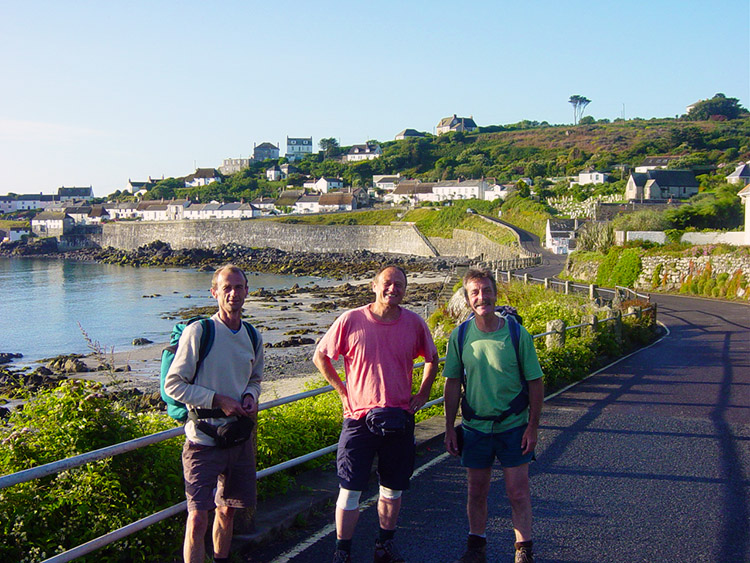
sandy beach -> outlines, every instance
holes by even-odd
[[[338,292],[336,287],[331,287],[330,298],[313,294],[303,287],[291,295],[279,295],[280,292],[269,295],[249,296],[245,305],[245,318],[260,330],[265,343],[265,367],[261,402],[291,395],[302,390],[308,382],[324,381],[311,361],[315,343],[322,336],[333,321],[347,308],[337,305],[335,296]],[[71,377],[99,381],[109,386],[115,385],[121,388],[136,388],[147,393],[158,392],[161,351],[169,343],[165,341],[120,351],[114,349],[113,358],[115,367],[126,369],[113,374],[97,371],[78,374]],[[431,288],[446,281],[446,273],[421,273],[410,275],[405,306],[424,316],[432,311],[435,305],[435,299],[425,298],[423,289]],[[312,343],[282,347],[274,347],[294,337],[310,339]],[[89,356],[84,360],[92,370],[100,364],[96,357]],[[369,283],[369,279],[346,282],[351,286],[361,286]],[[420,293],[420,299],[409,300],[410,290],[413,294]]]

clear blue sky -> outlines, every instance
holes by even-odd
[[[592,100],[585,113],[596,118],[671,117],[683,114],[687,105],[721,92],[750,107],[750,9],[748,0],[664,0],[612,2],[572,0],[486,1],[283,1],[20,1],[0,0],[0,171],[0,193],[54,193],[59,186],[92,186],[98,196],[126,187],[128,180],[187,175],[197,167],[218,167],[224,158],[252,155],[253,143],[279,143],[283,154],[287,137],[335,138],[344,146],[372,139],[389,140],[406,127],[432,132],[440,118],[451,115],[472,116],[479,125],[514,123],[524,119],[572,124],[571,94],[580,94]]]

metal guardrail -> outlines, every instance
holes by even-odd
[[[26,482],[84,465],[91,462],[136,450],[140,448],[184,435],[182,426],[171,429],[110,446],[68,458],[0,477],[0,489]],[[66,563],[88,554],[186,510],[186,500],[179,503],[43,561],[42,563]],[[256,472],[258,479],[295,467],[336,451],[337,443]],[[259,404],[259,411],[265,410],[333,391],[333,387],[329,385],[323,387]],[[422,409],[443,403],[443,398],[439,397],[425,404]],[[565,331],[591,326],[589,322],[566,327]],[[556,330],[531,336],[535,339],[558,333]],[[614,320],[619,317],[610,317],[597,322],[606,322]],[[414,365],[414,370],[423,367],[424,361]],[[634,316],[639,313],[628,313],[621,317]],[[439,362],[444,362],[446,358],[440,358]],[[649,305],[644,311],[651,309]]]

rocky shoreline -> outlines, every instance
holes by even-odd
[[[173,250],[167,244],[156,242],[129,252],[112,249],[89,249],[65,253],[54,252],[31,254],[12,253],[11,256],[29,256],[70,260],[94,261],[141,267],[193,267],[211,271],[223,263],[233,262],[250,271],[315,276],[350,280],[335,287],[298,286],[282,290],[260,289],[251,293],[246,304],[248,317],[262,332],[266,346],[266,363],[263,399],[268,400],[298,392],[305,384],[320,377],[311,360],[315,342],[343,310],[363,305],[373,300],[368,281],[383,264],[398,264],[409,272],[409,286],[404,305],[426,316],[435,306],[436,300],[456,261],[363,252],[337,254],[293,253],[270,249],[251,249],[232,244],[209,250]],[[0,396],[13,397],[56,386],[62,379],[73,378],[99,381],[119,397],[126,398],[140,409],[162,408],[158,390],[158,378],[160,355],[165,342],[116,353],[109,359],[96,354],[85,356],[67,355],[41,361],[35,369],[13,369],[10,351],[5,351],[11,363],[0,365]],[[199,314],[212,314],[216,308],[186,308],[169,314],[169,318],[185,318]],[[7,410],[0,405],[0,417],[7,415]]]

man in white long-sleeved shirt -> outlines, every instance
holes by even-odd
[[[222,426],[243,417],[256,417],[264,362],[262,342],[257,332],[255,347],[250,334],[256,329],[242,322],[242,310],[248,292],[247,277],[239,267],[230,264],[219,268],[213,276],[211,294],[217,301],[220,310],[208,321],[213,323],[215,335],[212,346],[202,362],[198,362],[203,323],[194,322],[188,325],[181,336],[174,360],[166,377],[164,389],[169,396],[187,405],[189,409],[218,409],[224,415],[202,420],[214,427]],[[199,429],[196,421],[191,417],[185,425],[186,440],[182,456],[188,512],[183,552],[185,563],[204,563],[204,539],[208,524],[208,511],[216,508],[213,531],[214,562],[228,562],[235,510],[254,506],[256,497],[255,454],[251,440],[226,448],[217,448],[213,438]]]

